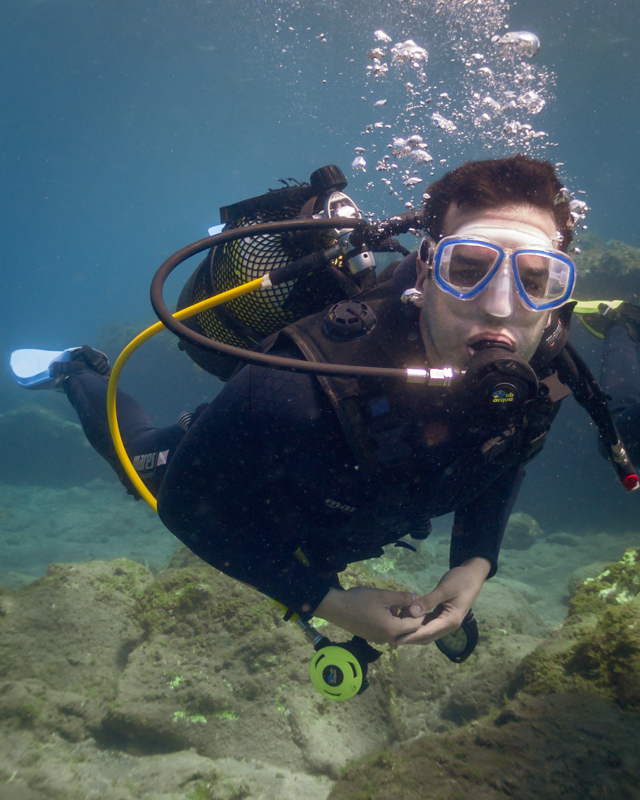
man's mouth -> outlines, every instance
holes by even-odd
[[[486,332],[473,336],[467,343],[467,348],[471,357],[478,351],[485,346],[494,344],[495,345],[504,347],[512,352],[516,352],[516,344],[511,338],[505,335]]]

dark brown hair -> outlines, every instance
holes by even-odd
[[[568,201],[555,202],[559,191],[564,187],[550,162],[537,160],[518,154],[509,158],[469,162],[446,174],[426,190],[430,197],[425,203],[425,216],[427,233],[437,242],[443,235],[443,226],[446,213],[452,203],[467,209],[477,208],[482,209],[521,203],[526,203],[551,212],[554,216],[558,230],[562,236],[562,241],[557,248],[566,252],[573,238]]]

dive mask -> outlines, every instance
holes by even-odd
[[[454,235],[442,238],[430,254],[428,240],[423,240],[420,249],[420,260],[431,264],[436,283],[444,291],[461,300],[472,300],[493,281],[504,280],[505,269],[509,270],[512,281],[524,305],[532,311],[541,311],[558,308],[569,300],[575,284],[575,265],[567,255],[555,249],[542,233],[496,227],[489,224],[470,223],[462,226]],[[493,239],[500,239],[501,244],[496,243]]]

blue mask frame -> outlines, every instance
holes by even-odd
[[[462,300],[469,300],[474,298],[487,287],[504,262],[508,258],[517,291],[522,301],[530,310],[541,311],[558,308],[568,301],[574,289],[576,276],[576,271],[574,262],[562,252],[551,249],[526,247],[515,249],[508,248],[504,249],[498,245],[483,239],[468,237],[458,237],[452,236],[441,239],[435,247],[432,267],[436,283],[442,290],[455,297]],[[461,291],[448,284],[441,276],[441,264],[444,245],[453,245],[455,244],[468,244],[481,245],[494,251],[498,257],[486,276],[477,284],[467,291]],[[521,254],[550,256],[564,263],[569,269],[569,278],[566,288],[561,297],[547,302],[535,302],[528,295],[523,285],[515,265],[515,258]],[[427,240],[423,240],[420,249],[420,257],[424,262],[423,253],[423,245]]]

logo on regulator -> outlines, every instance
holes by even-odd
[[[507,390],[499,388],[496,388],[492,395],[492,402],[501,404],[514,402],[516,398],[515,392],[512,390]]]

